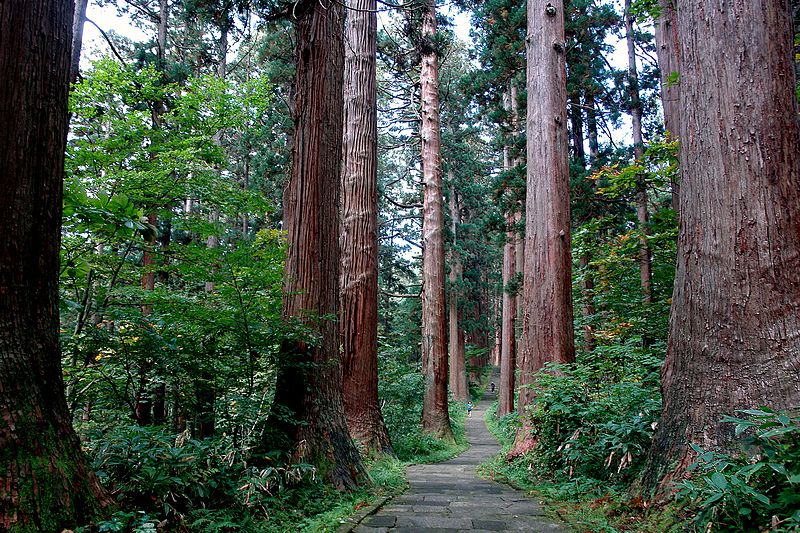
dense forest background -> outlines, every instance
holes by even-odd
[[[34,400],[12,400],[26,389],[61,390],[44,372],[21,380],[27,361],[3,364],[3,461],[8,485],[0,490],[0,531],[54,531],[81,526],[87,531],[330,531],[356,507],[403,487],[403,465],[446,458],[463,449],[464,403],[481,395],[492,367],[499,367],[498,404],[489,421],[507,452],[483,467],[485,475],[543,493],[569,522],[581,530],[794,530],[800,526],[800,333],[800,225],[800,160],[797,118],[800,17],[797,1],[747,8],[738,0],[730,19],[703,18],[710,27],[751,16],[760,21],[747,42],[736,27],[709,35],[686,22],[708,2],[660,0],[525,2],[510,0],[459,0],[447,8],[470,16],[470,44],[456,37],[451,19],[433,1],[273,2],[266,0],[77,0],[74,11],[71,69],[64,170],[58,280],[60,362],[67,406],[53,435],[78,434],[81,446],[23,468],[25,454],[48,456],[45,426],[14,428]],[[113,9],[145,37],[133,40],[86,16],[88,3]],[[85,453],[51,490],[24,484]],[[741,114],[718,126],[697,110],[717,104]],[[97,27],[103,45],[81,52],[82,27]],[[351,288],[363,285],[375,307],[360,307]],[[13,1],[19,16],[57,17]],[[12,246],[1,257],[19,256],[26,246]],[[545,52],[532,51],[543,34]],[[743,153],[741,161],[715,155]]]

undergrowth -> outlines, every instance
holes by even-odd
[[[479,474],[537,494],[550,501],[553,510],[576,530],[583,531],[690,532],[795,532],[800,530],[800,414],[761,408],[741,411],[741,417],[726,416],[722,421],[733,425],[739,441],[739,452],[729,453],[707,450],[691,445],[698,458],[688,469],[687,476],[675,484],[675,500],[658,508],[647,508],[644,500],[630,488],[635,477],[613,475],[602,471],[592,447],[575,438],[577,430],[559,443],[542,437],[535,449],[527,454],[512,458],[507,457],[519,425],[516,413],[496,419],[494,408],[486,413],[486,421],[489,428],[505,446],[502,453],[480,467]],[[625,432],[631,456],[629,468],[635,471],[643,466],[647,443],[636,431]],[[599,442],[608,442],[620,424],[605,422],[594,428],[598,420],[582,425]],[[564,395],[573,414],[581,412],[580,403],[566,391]],[[630,414],[632,427],[637,427],[641,413]],[[574,445],[578,452],[557,455],[569,445]],[[548,430],[547,421],[540,420],[539,436]],[[603,467],[613,469],[613,463],[606,459]],[[616,447],[608,445],[609,458]],[[548,402],[546,395],[538,399]]]
[[[389,370],[380,382],[383,411],[397,457],[383,456],[366,460],[372,484],[349,492],[339,492],[318,477],[313,465],[301,464],[286,465],[273,458],[267,467],[254,467],[249,464],[249,452],[242,442],[225,433],[207,439],[194,439],[187,433],[177,435],[166,427],[93,422],[82,426],[83,441],[94,471],[115,499],[120,510],[106,520],[77,531],[126,532],[192,532],[205,533],[235,531],[262,533],[335,531],[348,517],[385,496],[401,492],[406,486],[405,469],[409,464],[437,462],[451,458],[467,448],[464,432],[465,406],[455,402],[450,405],[451,424],[455,435],[454,443],[441,441],[423,433],[419,427],[422,399],[422,379],[417,367],[389,359]]]

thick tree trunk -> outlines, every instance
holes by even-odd
[[[732,424],[720,424],[721,416],[735,414],[736,410],[766,405],[778,409],[800,406],[800,189],[800,148],[791,46],[792,30],[789,3],[736,0],[721,4],[704,0],[686,0],[678,6],[679,39],[682,47],[681,88],[681,165],[683,172],[678,257],[667,355],[662,371],[663,411],[645,472],[645,487],[667,489],[669,481],[682,474],[693,459],[690,442],[708,449],[737,450]]]
[[[460,253],[457,249],[457,232],[458,226],[461,222],[460,208],[455,187],[451,185],[449,198],[452,225],[453,243],[451,254],[449,279],[450,283],[450,295],[448,303],[449,311],[448,325],[449,329],[449,376],[450,392],[456,401],[466,401],[469,395],[467,380],[465,352],[465,342],[464,333],[461,327],[461,314],[459,306],[459,299],[461,292],[458,288],[462,280],[463,270]],[[448,173],[450,184],[454,179],[451,169]]]
[[[665,129],[671,137],[677,137],[680,127],[680,109],[679,104],[680,86],[678,82],[680,58],[680,50],[678,34],[677,14],[675,4],[677,0],[658,0],[660,15],[655,22],[655,38],[656,50],[660,73],[661,87],[661,96]],[[672,181],[672,207],[677,213],[679,206],[680,181]]]
[[[534,393],[528,386],[533,383],[533,375],[548,362],[568,363],[574,360],[570,241],[570,216],[568,143],[566,127],[566,86],[563,5],[556,1],[555,5],[545,0],[528,0],[527,78],[528,98],[527,131],[527,179],[525,269],[523,288],[523,333],[526,345],[520,359],[520,389],[518,410],[523,413],[533,400]],[[528,428],[523,426],[518,433],[516,451],[522,451],[531,444]]]
[[[629,110],[631,117],[635,160],[642,161],[644,154],[644,147],[642,131],[642,105],[639,92],[639,85],[633,29],[633,16],[630,11],[631,7],[631,0],[625,0],[625,16],[626,38],[628,57],[628,80],[630,104]],[[643,303],[648,304],[652,303],[652,266],[651,253],[647,237],[649,233],[648,195],[644,178],[640,174],[637,178],[636,196],[637,218],[640,232],[639,243],[639,253],[640,283]]]
[[[0,530],[14,532],[59,531],[89,522],[109,501],[85,460],[67,408],[61,371],[59,339],[58,274],[63,175],[67,120],[67,96],[70,68],[72,2],[49,0],[10,0],[0,3],[0,123],[0,203],[4,215],[0,219],[0,369],[0,475],[3,481],[0,491]]]
[[[343,36],[342,7],[336,3],[324,4],[311,0],[297,4],[295,11],[297,18],[295,123],[292,174],[284,193],[284,215],[288,241],[283,312],[285,319],[303,324],[313,334],[303,339],[286,339],[282,344],[275,396],[267,424],[264,446],[266,451],[280,445],[290,451],[292,463],[305,462],[317,467],[319,475],[341,489],[351,488],[365,481],[366,473],[348,431],[343,402],[339,328],[336,319],[339,308],[339,222],[343,122]]]
[[[423,430],[439,438],[453,440],[449,418],[447,389],[448,383],[448,362],[445,293],[444,252],[440,123],[439,116],[439,93],[438,59],[434,39],[436,32],[436,12],[434,0],[427,0],[422,25],[421,108],[422,122],[420,132],[421,139],[424,195],[422,239],[423,243],[422,302],[422,368],[424,380],[422,423]]]
[[[341,289],[340,328],[343,348],[344,406],[351,435],[362,443],[366,450],[375,453],[393,453],[378,401],[378,239],[376,47],[377,31],[376,0],[349,0],[345,25],[344,94],[344,128],[342,168],[341,257],[340,285]]]

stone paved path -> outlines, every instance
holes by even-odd
[[[487,393],[466,422],[466,436],[471,448],[459,456],[444,463],[411,466],[408,470],[409,490],[404,494],[394,498],[375,514],[366,518],[353,531],[357,533],[386,533],[391,532],[428,533],[521,531],[534,532],[566,532],[568,528],[543,516],[542,508],[537,502],[525,497],[522,492],[479,478],[475,472],[478,465],[500,451],[500,446],[488,430],[483,419],[484,412],[495,398],[495,394]],[[494,383],[499,383],[499,376],[493,376]]]

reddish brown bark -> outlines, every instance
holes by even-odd
[[[466,401],[469,394],[467,380],[465,352],[465,338],[463,330],[460,325],[461,319],[461,313],[459,305],[460,290],[457,289],[462,280],[463,270],[460,253],[457,248],[458,240],[458,226],[461,222],[461,215],[458,197],[455,187],[451,185],[449,198],[452,225],[453,243],[453,249],[450,254],[451,259],[449,278],[450,283],[449,312],[448,324],[449,328],[449,376],[450,392],[456,401]],[[448,170],[449,182],[453,183],[454,178],[451,170]]]
[[[516,232],[511,228],[513,221],[513,216],[508,216],[507,221],[509,229],[506,233],[506,241],[504,248],[502,275],[503,284],[502,307],[501,339],[500,375],[497,415],[502,416],[514,411],[514,397],[516,362],[516,349],[515,328],[517,309],[517,295],[510,292],[509,284],[514,277],[516,269]]]
[[[10,0],[0,3],[0,132],[0,204],[4,216],[0,217],[0,368],[0,518],[0,531],[57,531],[87,523],[110,501],[87,465],[66,404],[61,369],[59,339],[58,274],[64,154],[67,122],[67,96],[70,61],[72,2],[51,0]]]
[[[571,291],[570,222],[568,143],[566,127],[566,80],[564,46],[564,20],[563,5],[542,0],[528,0],[527,77],[528,101],[527,128],[527,179],[525,269],[523,288],[523,332],[525,347],[519,362],[520,374],[519,411],[523,414],[535,395],[529,387],[534,381],[533,375],[548,362],[568,363],[574,361],[572,295]],[[528,429],[523,427],[518,433],[516,450],[524,449],[530,443]]]
[[[510,212],[506,217],[506,237],[503,250],[502,279],[503,287],[502,295],[500,373],[497,415],[503,416],[513,411],[514,407],[514,396],[517,347],[516,334],[518,290],[513,293],[510,284],[515,277],[517,266],[517,246],[517,235],[514,227],[516,216]],[[516,92],[514,82],[510,84],[510,91],[504,95],[504,107],[511,112],[512,137],[517,134],[517,125]],[[510,172],[513,166],[511,152],[511,147],[508,142],[503,149],[503,167],[506,172]]]
[[[341,184],[343,57],[341,5],[336,3],[324,4],[309,0],[297,4],[295,11],[297,18],[295,123],[292,174],[284,193],[284,214],[288,243],[285,273],[284,317],[289,321],[302,323],[313,335],[303,339],[286,339],[282,344],[275,396],[267,424],[265,449],[288,448],[292,461],[316,465],[319,474],[342,490],[366,481],[366,474],[347,427],[342,396],[342,372],[339,349],[340,338],[337,320],[339,306],[339,217]]]
[[[342,171],[341,253],[341,271],[340,275],[341,297],[340,328],[343,348],[344,404],[350,433],[370,452],[393,453],[378,401],[378,256],[377,117],[376,50],[377,22],[375,0],[349,0],[345,25],[344,94],[344,129]]]
[[[792,26],[789,3],[736,0],[721,4],[700,0],[685,0],[678,11],[679,40],[682,46],[680,159],[683,175],[677,268],[667,356],[662,371],[663,412],[646,467],[645,486],[667,489],[669,480],[681,475],[692,458],[690,442],[708,449],[736,450],[732,425],[719,423],[722,416],[741,409],[767,405],[777,409],[800,406],[800,181],[800,145],[791,50]]]
[[[427,0],[422,25],[421,105],[421,125],[420,129],[424,191],[422,239],[423,243],[422,302],[422,368],[424,380],[422,423],[423,430],[439,438],[453,440],[453,435],[449,419],[447,388],[448,384],[447,318],[445,302],[444,239],[443,234],[444,224],[442,196],[441,141],[440,135],[438,59],[434,41],[436,33],[436,12],[434,0]]]
[[[522,280],[524,269],[525,256],[524,249],[524,229],[521,229],[522,212],[524,208],[521,201],[514,215],[515,235],[515,274],[518,280]],[[513,79],[510,84],[510,99],[512,128],[515,140],[521,136],[520,123],[519,101],[517,84]],[[522,287],[518,287],[516,298],[516,319],[514,324],[516,343],[515,355],[521,353],[524,349],[524,335],[519,334],[522,324],[523,300]],[[521,153],[517,153],[511,160],[512,167],[516,168],[522,165],[524,161]],[[511,384],[512,395],[516,384],[516,378],[514,377]],[[512,367],[515,374],[517,366],[516,361]]]

